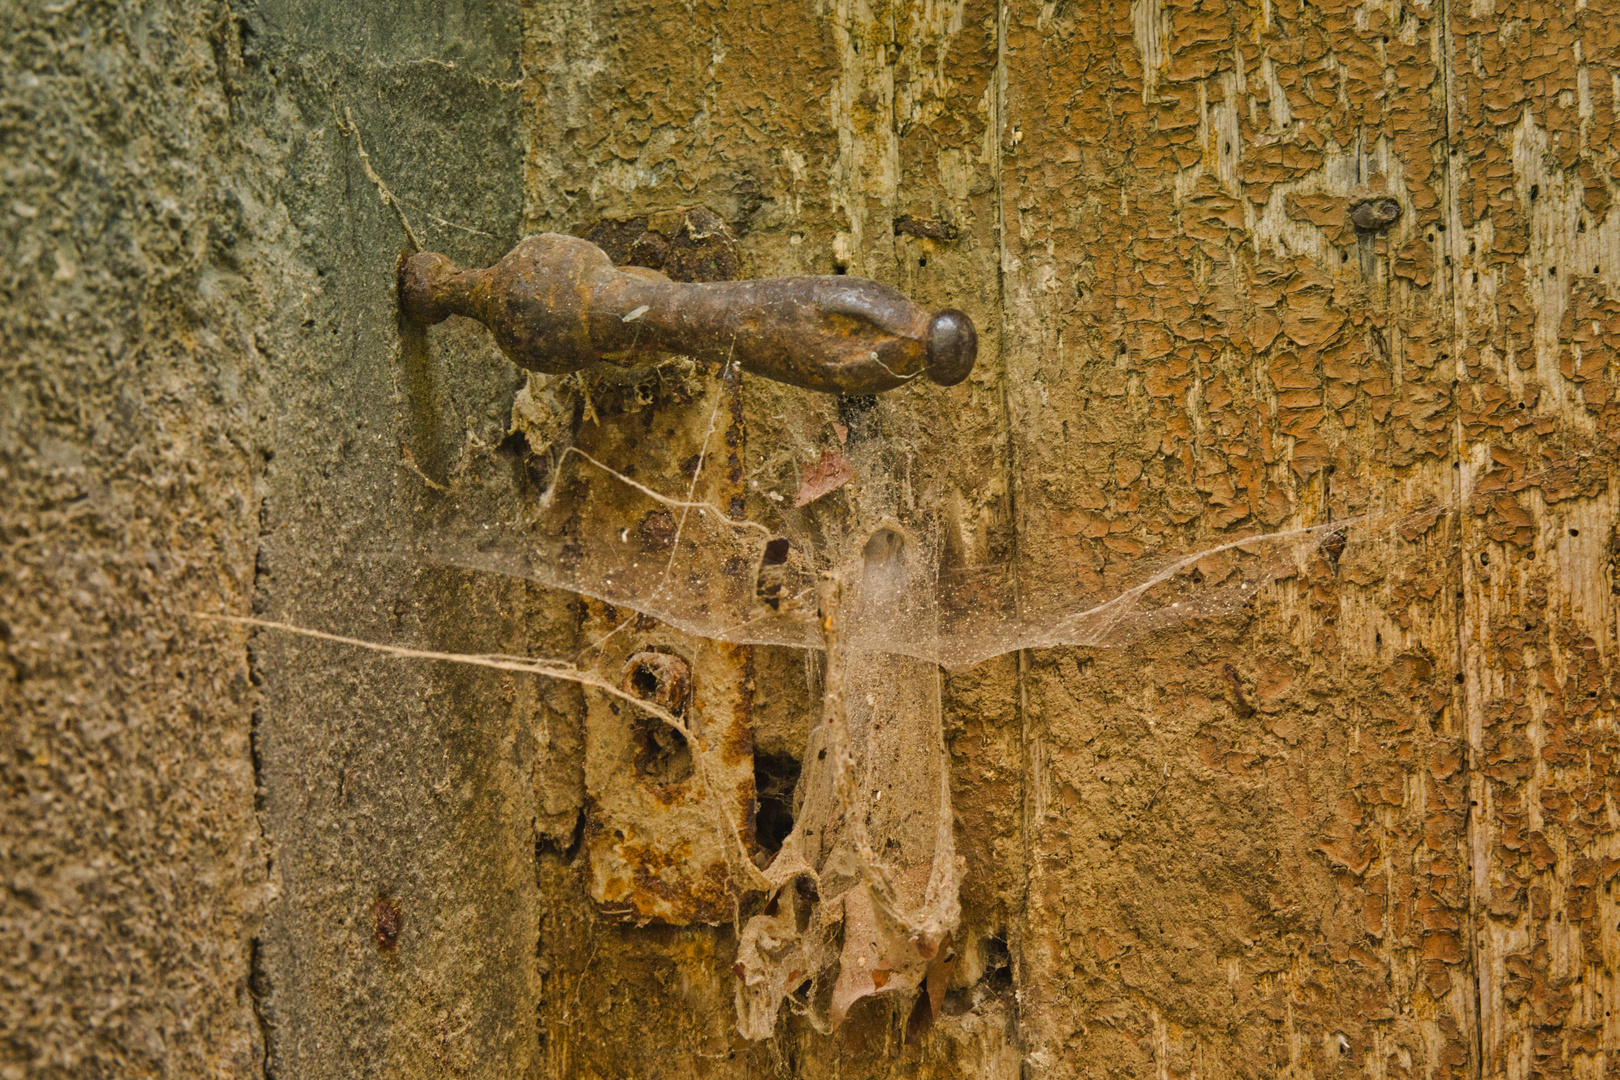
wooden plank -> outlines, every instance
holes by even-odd
[[[1620,220],[1612,212],[1619,6],[1610,3],[1460,5],[1450,12],[1448,95],[1454,128],[1448,256],[1457,304],[1458,441],[1465,487],[1464,613],[1474,872],[1484,1077],[1595,1077],[1615,1074],[1620,1041],[1613,1010],[1620,939],[1611,881],[1618,867],[1613,688],[1616,635],[1612,556],[1616,512],[1614,350],[1620,343]]]
[[[840,69],[831,108],[839,138],[838,166],[833,170],[835,254],[848,242],[849,271],[894,284],[929,308],[957,307],[970,314],[979,332],[979,363],[970,381],[950,390],[924,384],[865,402],[844,402],[835,419],[851,427],[846,451],[857,474],[848,510],[834,498],[820,512],[835,521],[845,512],[871,517],[875,507],[935,530],[942,548],[929,554],[946,568],[997,563],[1013,557],[1005,383],[1000,337],[999,146],[995,138],[997,5],[984,0],[954,4],[828,4]],[[909,1003],[873,1000],[858,1007],[833,1041],[800,1028],[796,1041],[803,1075],[888,1075],[902,1055],[916,1055],[925,1076],[1018,1076],[1020,1061],[1008,942],[1022,898],[1022,855],[1014,841],[1021,785],[1016,748],[1014,663],[1005,659],[944,676],[942,718],[948,732],[958,850],[967,861],[953,1000],[920,1049],[904,1050],[902,1036]]]
[[[1034,571],[1084,556],[1102,592],[1148,555],[1195,550],[1235,535],[1446,503],[1451,494],[1447,296],[1432,280],[1444,160],[1438,10],[1420,5],[1391,13],[1339,3],[1012,4],[1007,22],[1003,190],[1006,333],[1020,544]],[[1442,515],[1371,551],[1318,559],[1308,575],[1273,590],[1247,614],[1158,636],[1127,651],[1032,654],[1026,683],[1029,901],[1020,953],[1021,1027],[1034,1066],[1072,1074],[1099,1067],[1168,1076],[1322,1075],[1342,1068],[1379,1076],[1462,1076],[1469,1067],[1474,989],[1468,961],[1463,731],[1456,699],[1456,533]],[[1387,234],[1359,233],[1346,219],[1354,201],[1383,194],[1404,212]]]
[[[968,383],[950,390],[923,383],[874,400],[841,401],[745,378],[742,409],[749,439],[742,463],[749,516],[764,520],[794,499],[804,468],[825,450],[848,454],[859,482],[810,508],[837,534],[879,501],[902,514],[928,514],[957,562],[978,563],[1008,556],[1005,412],[998,357],[999,208],[992,117],[996,22],[989,0],[953,5],[760,3],[745,6],[656,2],[536,6],[526,31],[530,69],[546,75],[535,87],[529,163],[533,227],[584,233],[601,221],[627,221],[702,205],[736,230],[743,276],[848,272],[893,284],[932,308],[963,307],[980,329],[980,368]],[[735,1042],[729,929],[628,930],[606,925],[570,896],[583,885],[566,852],[546,851],[540,864],[544,891],[560,899],[541,931],[542,1021],[551,1075],[641,1071],[650,1057],[697,1048],[714,1074],[757,1075],[788,1054],[798,1075],[884,1076],[902,1045],[911,1001],[863,1000],[831,1039],[788,1017],[775,1047]],[[1021,882],[1004,826],[1016,816],[1018,775],[995,720],[1012,714],[1012,664],[1002,661],[948,680],[943,690],[959,740],[955,797],[987,831],[971,840],[960,982],[986,985],[954,1002],[920,1053],[937,1076],[1017,1074],[1005,940]],[[803,659],[756,648],[755,743],[778,757],[803,751],[812,705]],[[621,990],[635,979],[634,1007]]]

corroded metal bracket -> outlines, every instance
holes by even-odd
[[[443,255],[421,251],[401,263],[399,288],[402,311],[411,322],[431,326],[454,314],[473,318],[488,327],[507,356],[523,368],[561,374],[601,361],[632,363],[675,353],[719,364],[734,364],[749,372],[815,391],[862,395],[893,389],[921,375],[948,387],[968,377],[977,355],[977,334],[968,316],[951,308],[932,315],[896,290],[866,279],[836,275],[693,283],[675,282],[654,270],[616,267],[600,248],[577,237],[544,233],[523,239],[499,264],[484,270],[459,270]]]

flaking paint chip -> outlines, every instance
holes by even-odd
[[[795,508],[801,508],[843,486],[854,478],[849,460],[839,449],[823,448],[818,462],[804,466],[799,491],[795,500]]]

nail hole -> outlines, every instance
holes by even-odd
[[[847,275],[847,264],[839,262],[834,264],[834,275]]]
[[[775,538],[766,543],[761,561],[763,566],[778,566],[786,563],[790,549],[790,541],[786,538]]]
[[[921,268],[928,266],[928,261],[926,256],[919,256],[917,263],[918,267]]]

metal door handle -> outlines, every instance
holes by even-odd
[[[399,285],[403,314],[414,323],[433,326],[453,313],[475,319],[491,330],[504,353],[523,368],[552,373],[572,372],[596,361],[631,362],[659,353],[674,353],[740,368],[772,379],[815,391],[861,395],[893,389],[923,374],[938,385],[954,385],[967,377],[976,358],[977,336],[970,318],[953,308],[930,314],[894,289],[869,280],[842,276],[814,276],[702,283],[677,283],[648,268],[614,266],[603,250],[580,238],[542,233],[522,240],[499,264],[484,270],[459,270],[443,255],[421,251],[401,263]]]

